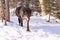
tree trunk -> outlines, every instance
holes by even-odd
[[[2,5],[1,7],[2,3],[1,0],[0,1],[0,21],[2,18]]]
[[[47,21],[50,22],[50,16],[51,12],[52,8],[51,10],[52,5],[51,7],[50,3],[51,5],[50,1],[52,0],[48,0],[47,2],[48,10],[48,17],[47,15],[48,19]]]
[[[9,0],[5,0],[5,5],[6,11],[5,16],[7,21],[10,21],[10,17],[9,6]]]
[[[41,15],[44,16],[46,15],[46,11],[45,13],[46,8],[45,5],[47,3],[43,2],[46,0],[39,0],[41,7]]]
[[[58,10],[60,10],[60,0],[56,0],[57,11]]]
[[[50,22],[50,14],[48,14],[47,17],[47,22]]]
[[[0,0],[1,2],[1,11],[2,23],[4,18],[5,20],[5,1],[4,0]]]

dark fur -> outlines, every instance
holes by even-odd
[[[21,7],[17,7],[16,10],[16,14],[18,18],[19,24],[20,26],[20,22],[22,27],[23,25],[23,17],[27,17],[27,31],[29,31],[29,22],[31,14],[31,9],[29,7],[19,6]]]

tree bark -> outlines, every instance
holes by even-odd
[[[1,2],[1,11],[2,23],[5,18],[5,1],[4,0],[0,0]]]
[[[2,5],[1,7],[2,3],[1,0],[0,1],[0,21],[2,18]]]

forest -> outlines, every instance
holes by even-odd
[[[60,40],[60,31],[59,33],[60,29],[60,0],[0,0],[0,40]]]

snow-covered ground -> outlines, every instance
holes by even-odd
[[[10,22],[7,22],[7,26],[4,25],[4,22],[3,23],[0,21],[0,40],[60,40],[60,21],[57,23],[52,19],[50,23],[49,22],[46,22],[46,20],[44,19],[44,17],[37,16],[37,17],[36,16],[32,16],[30,17],[30,23],[29,26],[30,26],[30,32],[28,32],[26,31],[26,20],[23,20],[23,24],[25,25],[23,27],[19,26],[19,24],[18,24],[17,16],[14,15],[14,16],[11,16],[11,21]],[[13,14],[12,14],[13,15]]]

